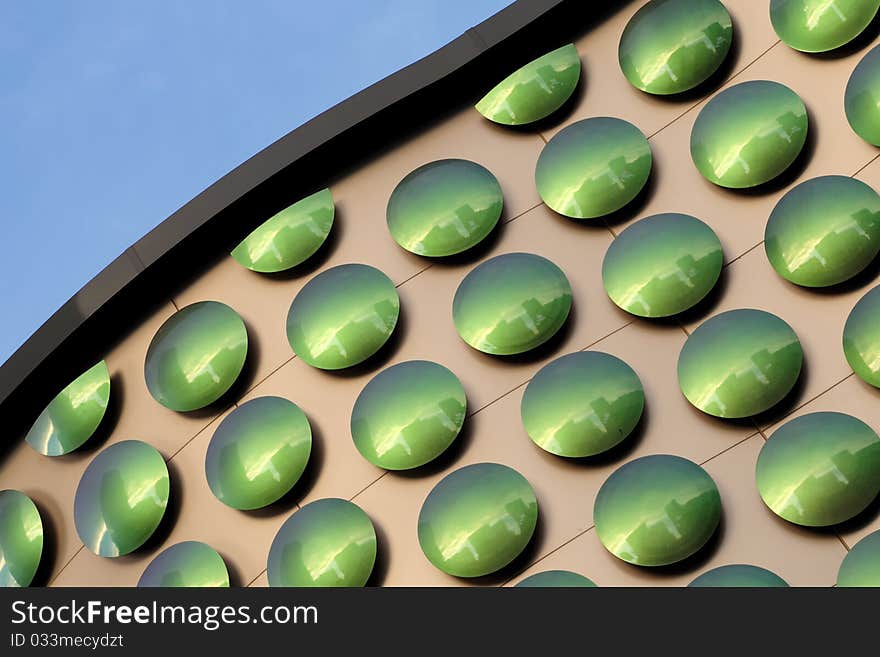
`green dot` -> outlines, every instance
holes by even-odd
[[[860,540],[852,547],[844,558],[840,566],[837,577],[837,587],[880,587],[880,531],[875,531]]]
[[[766,505],[777,515],[795,524],[814,527],[830,526],[852,518],[865,508],[880,493],[880,439],[868,425],[854,417],[838,412],[815,412],[788,421],[772,434],[761,450],[756,467],[756,480],[759,492]]]
[[[60,392],[56,396],[38,417],[28,432],[25,439],[31,447],[43,455],[56,456],[70,453],[85,443],[93,434],[100,424],[108,405],[111,385],[109,371],[105,362],[101,361],[82,374]]]
[[[421,548],[428,560],[441,571],[457,577],[477,577],[498,571],[516,558],[528,545],[537,524],[538,506],[534,491],[526,479],[512,468],[494,463],[479,463],[461,468],[449,474],[436,485],[425,500],[418,518],[418,537]]]
[[[444,366],[428,361],[407,361],[393,366],[379,373],[366,385],[355,402],[351,418],[351,432],[356,449],[372,464],[390,470],[403,470],[418,467],[431,461],[445,451],[457,436],[465,420],[467,403],[464,388],[456,376]]]
[[[569,98],[577,86],[581,72],[581,61],[574,44],[569,44],[542,56],[517,70],[498,84],[474,106],[486,118],[502,125],[524,125],[545,118],[561,107]]]
[[[688,215],[672,213],[649,216],[633,224],[620,233],[610,246],[603,261],[602,276],[606,292],[613,302],[628,313],[643,317],[667,317],[691,308],[709,293],[719,278],[723,263],[721,243],[712,229],[700,220]]]
[[[265,507],[283,497],[297,482],[305,469],[311,452],[312,436],[308,419],[296,404],[280,397],[259,397],[241,404],[220,423],[213,435],[206,454],[205,469],[208,484],[216,498],[232,508],[247,510]]]
[[[678,562],[697,552],[713,536],[721,517],[721,499],[714,481],[700,466],[686,459],[669,455],[653,455],[636,459],[620,467],[604,483],[597,494],[594,505],[594,521],[598,538],[609,552],[626,562],[642,566],[660,566]]]
[[[861,60],[855,68],[848,81],[845,92],[845,111],[849,124],[856,134],[871,145],[880,146],[880,45],[870,50]]]
[[[515,587],[542,587],[547,588],[551,587],[555,588],[582,587],[596,587],[596,584],[589,579],[579,574],[570,571],[560,570],[551,570],[534,574],[522,580]]]
[[[0,587],[26,587],[30,585],[36,573],[42,556],[43,546],[43,526],[39,511],[28,496],[16,490],[1,490],[0,495]]]
[[[643,411],[645,398],[641,383],[635,372],[623,361],[611,355],[595,351],[585,351],[562,356],[544,366],[528,384],[521,401],[521,417],[527,433],[536,444],[548,452],[565,457],[583,457],[595,455],[610,449],[625,439],[637,425]]]
[[[423,165],[406,176],[393,191],[389,200],[386,213],[388,228],[394,240],[406,250],[421,256],[438,257],[460,253],[476,245],[490,233],[500,218],[503,205],[502,190],[493,174],[479,164],[461,159],[445,159]]]
[[[598,117],[579,121],[563,129],[549,141],[540,154],[535,175],[538,192],[545,204],[557,213],[576,219],[598,218],[620,209],[634,199],[645,186],[652,168],[652,155],[649,143],[640,130],[624,120],[607,117]]]
[[[637,89],[659,95],[676,94],[694,88],[713,74],[725,60],[733,41],[733,26],[730,16],[722,3],[717,0],[651,0],[636,12],[627,24],[620,41],[618,53],[620,67],[628,81]]]
[[[706,104],[700,112],[692,129],[690,146],[692,159],[700,173],[713,184],[729,188],[751,188],[767,182],[777,177],[793,163],[803,148],[808,131],[808,118],[805,106],[796,93],[780,83],[763,80],[739,83],[719,93]]]
[[[847,362],[859,378],[872,386],[880,387],[880,287],[875,287],[863,296],[849,314],[843,332],[843,348]]]
[[[722,313],[707,320],[690,335],[680,353],[678,363],[678,378],[681,391],[691,404],[705,413],[722,418],[742,418],[766,411],[784,398],[794,386],[800,374],[803,361],[803,352],[798,338],[789,325],[775,315],[755,309],[739,309]]]
[[[169,318],[161,327],[153,338],[146,355],[144,370],[146,383],[150,393],[160,404],[174,411],[191,411],[205,407],[220,398],[235,382],[244,366],[248,349],[248,335],[243,321],[234,310],[222,303],[213,301],[203,301],[184,307]]]
[[[546,342],[564,325],[570,311],[572,300],[571,288],[565,275],[555,264],[540,256],[524,253],[511,253],[492,258],[475,267],[458,286],[453,302],[453,320],[460,337],[473,348],[494,355],[511,355],[528,351]]]
[[[131,553],[145,543],[158,527],[163,517],[168,503],[170,488],[169,474],[163,456],[155,449],[142,441],[128,440],[111,445],[99,453],[90,463],[81,477],[74,499],[74,517],[76,529],[82,543],[95,554],[105,557],[115,557]]]
[[[330,189],[324,189],[301,200],[272,216],[252,232],[231,252],[231,256],[241,265],[256,272],[269,273],[286,270],[302,263],[317,251],[325,241],[333,225],[335,208]]]
[[[344,499],[326,498],[306,505],[292,515],[280,528],[270,548],[267,568],[269,584],[273,587],[362,587],[368,581],[376,559],[377,545],[375,530],[368,516],[355,504]]]
[[[741,564],[735,564],[717,567],[706,572],[694,579],[688,586],[693,587],[730,587],[749,588],[788,587],[787,582],[773,572],[757,566]]]
[[[389,339],[397,323],[400,307],[398,294],[392,281],[378,269],[364,264],[345,264],[326,270],[309,281],[296,296],[289,309],[286,327],[288,340],[295,354],[311,366],[326,370],[336,370],[350,367],[362,362],[377,352]]]
[[[196,541],[186,541],[171,546],[164,550],[153,559],[143,573],[137,587],[229,587],[229,578],[227,568],[223,559],[214,549],[204,543]]]
[[[779,38],[790,47],[800,51],[813,53],[833,50],[853,40],[870,24],[880,7],[880,0],[770,0],[770,16],[773,27]]]

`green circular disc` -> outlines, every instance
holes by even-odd
[[[637,196],[647,183],[652,167],[652,153],[648,141],[638,128],[624,120],[608,117],[598,117],[582,120],[568,126],[555,135],[542,150],[537,163],[535,177],[539,195],[545,204],[559,214],[576,219],[588,219],[601,217],[624,207]]]
[[[308,419],[296,404],[280,397],[258,397],[242,404],[231,412],[218,426],[208,447],[205,462],[206,477],[212,492],[218,500],[233,508],[244,510],[262,508],[280,499],[296,484],[306,467],[311,453],[312,435]]]
[[[857,376],[870,385],[880,388],[880,287],[875,287],[863,296],[849,314],[843,332],[843,349],[847,361]]]
[[[797,336],[788,324],[773,314],[753,309],[738,309],[719,314],[705,321],[690,335],[680,353],[677,366],[679,385],[683,394],[693,406],[710,415],[723,418],[741,418],[757,414],[767,410],[783,399],[794,386],[800,374],[803,362],[803,352]]]
[[[503,204],[502,190],[494,175],[481,165],[464,159],[444,159],[425,164],[408,174],[393,191],[387,205],[386,216],[389,230],[393,238],[400,246],[414,254],[431,257],[447,256],[465,251],[482,241],[493,229],[501,216]]]
[[[823,527],[837,524],[853,517],[867,507],[880,491],[880,438],[868,425],[854,417],[839,412],[814,412],[788,421],[773,433],[762,448],[756,465],[756,481],[759,492],[766,505],[780,517],[795,524],[813,527]]]
[[[245,363],[248,349],[248,337],[245,324],[236,312],[225,304],[214,301],[202,301],[184,307],[169,318],[160,328],[150,343],[146,356],[144,369],[146,384],[150,393],[160,404],[174,411],[191,411],[205,407],[220,398],[236,381]]]
[[[846,116],[851,127],[858,136],[870,144],[880,147],[880,46],[876,46],[865,55],[854,69],[846,86],[844,103]]]
[[[793,283],[808,287],[822,287],[838,284],[858,274],[870,264],[880,250],[880,196],[868,185],[851,177],[834,175],[814,178],[797,185],[782,197],[771,214],[765,230],[765,248],[769,261],[780,276]]]
[[[476,110],[486,118],[499,124],[516,126],[528,124],[549,116],[565,103],[577,87],[581,72],[580,57],[574,44],[568,44],[536,59],[517,70],[498,84],[475,105]]]
[[[788,587],[787,582],[773,572],[757,566],[741,564],[735,564],[717,567],[706,572],[694,579],[688,586],[693,587],[712,587],[717,588],[728,587],[751,588]]]
[[[624,440],[638,424],[644,407],[645,398],[643,388],[637,375],[625,362],[611,355],[596,351],[583,351],[562,356],[544,366],[527,385],[521,404],[521,419],[528,435],[542,449],[562,457],[586,457],[604,452]]]
[[[596,584],[589,579],[579,574],[570,571],[560,570],[551,570],[534,574],[522,580],[515,586],[517,587],[567,588],[572,587],[596,587]]]
[[[723,263],[722,246],[714,231],[703,222],[689,215],[666,213],[651,216],[640,220],[622,231],[611,244],[603,260],[602,277],[606,292],[613,302],[622,309],[637,316],[654,318],[674,315],[692,307],[709,293],[719,278]]]
[[[569,314],[572,301],[572,292],[565,274],[554,264],[541,256],[525,253],[509,253],[492,258],[475,267],[460,283],[453,300],[453,320],[460,337],[472,347],[485,353],[496,355],[511,355],[528,351],[546,342],[563,326]]]
[[[390,337],[398,321],[400,307],[398,294],[392,281],[378,269],[364,264],[347,264],[334,267],[317,275],[304,286],[294,299],[289,310],[286,327],[288,340],[295,354],[313,367],[326,370],[336,370],[350,367],[362,362],[377,352]]]
[[[702,108],[692,129],[690,146],[692,159],[699,172],[712,183],[727,188],[748,188],[757,186],[776,178],[792,164],[800,153],[806,140],[808,125],[808,118],[805,106],[797,94],[784,85],[773,81],[757,80],[736,84],[719,93]]]
[[[376,466],[390,470],[404,470],[418,467],[432,461],[447,449],[456,438],[465,420],[467,404],[464,388],[457,377],[445,367],[429,361],[408,361],[389,367],[378,374],[366,385],[355,402],[351,417],[351,432],[355,446],[364,458]]]
[[[729,14],[720,0],[651,0],[635,13],[625,28],[619,44],[618,54],[620,67],[628,81],[636,88],[652,94],[664,95],[680,93],[695,87],[708,78],[721,66],[728,54],[733,40],[733,25]]]
[[[698,465],[686,459],[670,455],[653,455],[635,459],[618,468],[604,483],[597,494],[594,505],[594,521],[597,534],[604,547],[612,554],[626,562],[642,566],[661,566],[678,562],[697,552],[713,536],[721,517],[721,500],[717,487],[708,473]]]
[[[55,396],[38,417],[28,432],[25,439],[31,447],[43,455],[54,456],[68,454],[82,445],[90,438],[101,423],[109,402],[111,383],[109,371],[105,362],[101,361],[82,374]]]
[[[844,558],[840,566],[837,577],[837,587],[880,587],[880,531],[875,531],[860,540],[852,547]]]
[[[39,511],[28,496],[16,490],[1,490],[0,495],[0,587],[26,587],[30,585],[36,573],[42,556],[43,546],[43,526]]]
[[[223,558],[212,548],[204,543],[196,541],[185,541],[171,546],[157,555],[145,569],[138,583],[138,587],[229,587],[229,575]]]
[[[777,36],[790,47],[796,50],[812,53],[829,51],[837,48],[853,40],[870,24],[880,7],[880,0],[770,0],[770,19]]]
[[[528,481],[512,468],[494,463],[480,463],[463,467],[447,475],[431,491],[424,502],[418,518],[418,538],[422,551],[430,562],[441,571],[457,577],[477,577],[498,571],[518,556],[529,543],[537,523],[538,507],[536,496]]]
[[[159,526],[167,507],[170,490],[170,481],[167,466],[161,454],[151,446],[138,440],[128,440],[108,446],[92,460],[81,477],[74,499],[74,517],[76,529],[82,543],[95,554],[105,557],[115,557],[131,553],[145,543]]]
[[[377,553],[377,542],[374,527],[368,516],[355,504],[344,499],[328,498],[309,503],[293,514],[280,528],[270,548],[267,570],[269,585],[273,587],[360,587],[366,584],[372,571]]]

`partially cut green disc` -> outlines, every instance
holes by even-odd
[[[845,111],[849,124],[856,134],[871,145],[880,146],[880,46],[876,46],[865,55],[854,69],[846,86],[844,102]]]
[[[15,490],[1,490],[0,495],[0,587],[26,587],[31,584],[41,561],[43,549],[43,524],[38,510],[30,498],[25,494]]]
[[[522,580],[515,587],[542,587],[547,588],[551,587],[555,588],[582,587],[596,587],[596,584],[589,579],[579,574],[570,571],[560,570],[551,570],[534,574]]]
[[[843,337],[843,349],[847,361],[857,376],[867,383],[875,387],[880,387],[880,287],[875,287],[863,296],[851,311],[844,326]]]
[[[880,7],[880,0],[770,0],[770,19],[776,33],[782,41],[792,48],[800,51],[813,53],[833,50],[855,39],[870,24]]]
[[[836,582],[838,587],[880,587],[880,531],[875,531],[860,540],[852,547],[844,558],[839,568]]]
[[[787,582],[773,572],[757,566],[742,564],[732,564],[718,567],[710,570],[695,578],[688,586],[693,587],[712,587],[716,588],[727,587],[752,588],[787,587]]]
[[[223,558],[212,548],[204,543],[196,541],[186,541],[171,546],[164,550],[153,559],[143,573],[138,583],[138,587],[229,587],[229,575]]]

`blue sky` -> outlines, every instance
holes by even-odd
[[[0,189],[0,217],[4,246],[0,266],[0,301],[4,310],[0,330],[0,363],[6,360],[55,310],[124,249],[215,180],[287,132],[359,90],[427,54],[509,4],[510,0],[253,0],[244,3],[209,0],[83,0],[75,2],[37,2],[9,0],[0,4]]]

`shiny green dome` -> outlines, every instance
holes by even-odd
[[[368,516],[355,504],[344,499],[328,498],[309,503],[293,514],[280,528],[270,548],[267,569],[269,585],[273,587],[361,587],[367,583],[376,560],[377,546],[375,530]]]
[[[401,247],[417,255],[439,257],[460,253],[476,245],[492,231],[501,216],[503,204],[502,190],[494,175],[481,165],[464,159],[445,159],[426,164],[409,173],[394,189],[388,202],[386,213],[388,227],[392,237]]]
[[[536,59],[517,70],[498,84],[474,106],[478,112],[491,121],[505,125],[525,125],[549,116],[565,103],[577,87],[581,72],[581,61],[574,44],[568,44]]]
[[[26,587],[30,585],[37,571],[42,556],[43,546],[43,524],[38,510],[30,498],[25,494],[15,490],[1,490],[0,495],[0,587]]]
[[[542,587],[546,588],[553,587],[567,588],[568,587],[596,587],[596,584],[589,579],[579,574],[570,571],[560,570],[551,570],[534,574],[522,580],[515,587]]]
[[[839,47],[853,40],[870,24],[880,7],[880,0],[770,0],[770,17],[774,30],[781,40],[793,49],[812,53],[829,51]]]
[[[635,459],[617,469],[604,483],[597,494],[594,505],[594,522],[598,537],[607,550],[624,561],[641,566],[660,566],[678,562],[697,552],[713,536],[721,517],[721,499],[714,481],[700,466],[686,459],[670,455],[653,455]]]
[[[805,106],[797,94],[784,85],[773,81],[757,80],[736,84],[719,93],[702,108],[692,129],[690,146],[692,159],[699,172],[712,183],[729,188],[751,188],[767,182],[777,177],[793,163],[803,148],[808,131],[808,117]]]
[[[106,363],[102,360],[82,374],[60,392],[55,397],[37,418],[25,437],[28,444],[41,454],[49,456],[56,456],[70,453],[82,445],[90,438],[101,423],[109,402],[111,384],[110,375]]]
[[[870,144],[876,146],[880,146],[880,46],[876,46],[865,55],[854,69],[846,86],[844,104],[846,116],[851,127],[858,136]]]
[[[441,571],[457,577],[477,577],[498,571],[516,558],[528,544],[536,527],[538,515],[538,504],[533,490],[527,480],[512,468],[494,463],[480,463],[463,467],[449,474],[436,485],[425,500],[418,518],[418,537],[421,548],[428,560]]]
[[[571,288],[565,274],[554,264],[541,256],[525,253],[510,253],[495,257],[480,264],[467,274],[458,287],[453,302],[453,320],[460,337],[473,348],[494,355],[511,355],[528,351],[546,342],[564,325],[570,311],[572,300]]]
[[[333,224],[335,208],[330,189],[324,189],[293,204],[271,217],[253,231],[231,252],[231,256],[241,265],[256,272],[271,273],[286,270],[302,263],[317,251],[328,237]]]
[[[203,301],[184,307],[173,315],[162,325],[153,338],[146,355],[144,370],[147,388],[156,401],[174,411],[191,411],[205,407],[220,398],[236,381],[245,363],[248,349],[248,337],[245,324],[236,312],[225,304],[214,301]]]
[[[676,94],[694,88],[709,77],[721,66],[728,54],[733,40],[733,23],[725,7],[719,0],[652,0],[642,6],[629,21],[620,40],[618,54],[621,69],[629,82],[637,89],[659,95]]]
[[[788,587],[787,582],[773,572],[757,566],[741,564],[734,564],[717,567],[706,572],[694,579],[688,586],[693,587],[728,587],[751,588],[780,587]]]
[[[816,527],[835,525],[853,517],[867,507],[880,491],[880,437],[864,422],[846,414],[834,412],[817,412],[801,416],[787,422],[774,432],[761,450],[756,467],[756,480],[759,492],[766,505],[777,515],[795,524]]]
[[[143,573],[138,583],[138,587],[229,587],[229,575],[223,558],[212,548],[204,543],[196,541],[186,541],[171,546],[160,553],[152,560]]]
[[[290,305],[286,327],[288,340],[295,354],[311,366],[331,371],[346,368],[362,362],[378,351],[390,337],[397,323],[400,307],[397,291],[391,280],[376,268],[362,264],[347,264],[334,267],[317,275],[302,288]]]
[[[445,367],[429,361],[408,361],[390,367],[379,373],[366,385],[355,402],[351,417],[351,432],[355,446],[364,458],[376,466],[390,470],[403,470],[418,467],[431,461],[445,451],[458,435],[465,420],[467,404],[464,388],[457,377]]]
[[[757,414],[767,410],[783,399],[794,386],[800,374],[803,361],[803,352],[797,336],[788,324],[773,314],[754,309],[738,309],[719,314],[706,320],[690,335],[680,353],[677,366],[679,385],[683,394],[691,404],[705,413],[722,418],[741,418]]]
[[[135,440],[128,440],[108,446],[92,460],[81,477],[74,499],[74,517],[76,529],[82,543],[95,554],[105,557],[115,557],[131,553],[145,543],[159,526],[168,504],[170,485],[168,470],[162,455],[148,444]]]
[[[218,426],[210,442],[205,459],[205,472],[210,489],[217,499],[233,508],[247,510],[265,507],[281,498],[296,484],[306,467],[311,452],[312,434],[308,419],[296,404],[282,397],[258,397],[242,404],[231,412]]]
[[[837,587],[880,587],[880,531],[875,531],[860,540],[852,547],[844,558],[838,571],[837,582]]]
[[[610,245],[603,261],[602,276],[606,292],[613,302],[623,310],[642,317],[667,317],[691,308],[709,293],[719,278],[723,263],[723,255],[720,241],[712,229],[700,220],[688,215],[672,213],[651,216],[638,221],[622,231]]]
[[[604,452],[624,440],[638,424],[644,407],[645,397],[642,385],[636,373],[623,361],[611,355],[596,351],[585,351],[565,355],[545,365],[527,385],[521,404],[521,417],[527,433],[536,444],[548,452],[565,457],[586,457]]]
[[[872,386],[880,387],[880,287],[875,287],[863,296],[849,314],[843,332],[843,348],[847,362],[859,378]]]
[[[624,120],[608,117],[597,117],[579,121],[568,126],[556,134],[544,147],[537,162],[535,176],[538,192],[544,203],[558,214],[577,219],[588,219],[602,217],[622,208],[635,198],[647,183],[652,167],[652,153],[648,141],[638,128]]]

